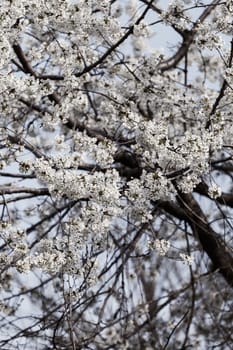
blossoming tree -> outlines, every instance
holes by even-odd
[[[233,167],[232,141],[233,61],[233,3],[228,0],[176,0],[172,1],[130,0],[2,0],[0,7],[1,48],[0,65],[0,149],[1,183],[0,259],[1,275],[0,306],[0,349],[118,349],[231,349],[233,344],[232,325],[233,253],[232,249]]]

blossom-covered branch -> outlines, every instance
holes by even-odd
[[[233,168],[232,119],[233,89],[232,0],[196,0],[111,0],[2,0],[0,10],[0,197],[0,266],[1,272],[0,309],[0,347],[6,350],[27,349],[85,349],[146,350],[185,349],[229,349],[233,342],[232,331],[233,256],[232,251]]]

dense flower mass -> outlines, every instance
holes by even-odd
[[[0,326],[9,324],[0,339],[0,349],[29,349],[30,339],[34,349],[156,349],[215,348],[228,349],[233,342],[228,312],[218,314],[223,304],[228,308],[229,289],[233,287],[232,224],[233,128],[232,124],[233,80],[232,1],[208,0],[100,0],[2,0],[0,6],[0,195],[0,247],[1,286],[0,295]],[[28,318],[24,316],[24,295],[28,302],[38,301],[38,309]],[[220,281],[224,285],[226,297],[218,291]],[[209,289],[208,301],[202,292]],[[21,329],[20,318],[27,319]],[[28,285],[23,281],[27,275]]]

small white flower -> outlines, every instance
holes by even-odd
[[[222,192],[220,187],[216,184],[213,184],[209,187],[208,192],[209,196],[213,199],[215,199],[221,196]]]
[[[170,248],[170,242],[164,239],[155,239],[154,241],[150,241],[149,243],[149,247],[152,249],[154,249],[162,256],[166,255],[166,254]]]
[[[188,265],[192,265],[193,261],[193,257],[183,253],[180,253],[180,256],[184,263]]]

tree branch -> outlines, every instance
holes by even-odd
[[[179,193],[178,197],[179,201],[187,216],[190,225],[195,235],[200,242],[204,250],[212,261],[214,268],[218,270],[222,275],[228,284],[233,288],[233,251],[221,237],[221,236],[214,231],[208,224],[204,215],[200,207],[191,194],[187,194]]]
[[[216,6],[220,3],[221,0],[214,0],[203,12],[193,26],[193,28],[189,31],[185,31],[182,33],[183,41],[180,47],[176,53],[173,56],[166,60],[162,62],[158,65],[158,69],[163,72],[164,71],[169,70],[173,68],[184,58],[188,51],[188,50],[194,39],[195,34],[197,26],[205,20]]]

